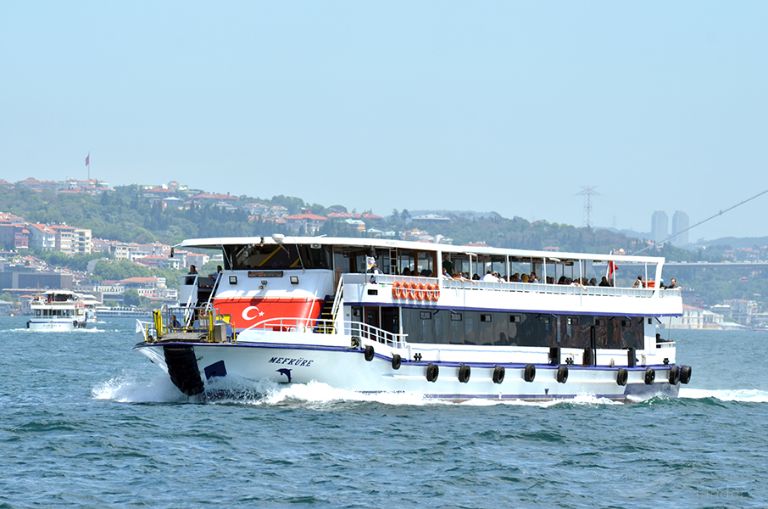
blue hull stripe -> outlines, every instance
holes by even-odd
[[[197,342],[171,342],[149,343],[140,342],[135,345],[134,349],[170,346],[181,346],[227,348],[289,349],[315,351],[334,351],[342,353],[364,354],[364,350],[344,347],[297,344],[263,343],[219,343]],[[480,368],[492,368],[498,365],[509,369],[525,368],[528,363],[504,363],[470,362],[428,361],[415,361],[402,359],[402,365],[425,366],[432,364],[447,367],[459,367],[463,365]],[[631,371],[644,371],[649,367],[663,371],[669,369],[675,365],[648,365],[632,367],[619,365],[611,366],[590,366],[561,364],[570,370],[583,371],[617,371],[622,368]],[[560,365],[542,364],[534,364],[537,370],[557,370]],[[381,354],[375,353],[376,358],[391,362],[392,358]]]

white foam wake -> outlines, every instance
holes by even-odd
[[[693,399],[714,398],[723,401],[728,401],[754,403],[768,403],[768,391],[753,389],[714,390],[685,388],[681,388],[678,396],[682,398]]]
[[[141,379],[131,375],[122,375],[108,380],[92,388],[91,393],[93,398],[99,400],[108,400],[123,403],[157,403],[186,401],[187,399],[172,383],[166,374],[162,373],[148,378]]]
[[[540,401],[531,401],[500,399],[486,399],[446,400],[427,397],[421,394],[405,392],[362,393],[344,389],[335,388],[324,383],[313,381],[306,384],[297,384],[285,385],[266,382],[249,384],[247,388],[239,384],[215,385],[215,389],[226,391],[228,395],[223,401],[259,405],[304,404],[314,407],[323,407],[343,403],[365,402],[399,406],[456,405],[485,407],[485,406],[508,405],[547,407],[566,404],[587,405],[613,405],[622,403],[603,398],[598,398],[592,395],[580,395],[573,399]]]

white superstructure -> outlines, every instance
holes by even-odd
[[[31,330],[59,332],[85,328],[88,317],[85,302],[77,293],[66,290],[49,290],[34,298],[30,304],[32,315],[26,326]]]
[[[217,249],[223,254],[223,269],[215,274],[185,276],[179,307],[155,312],[153,322],[141,326],[142,341],[135,347],[167,371],[175,384],[186,394],[201,393],[210,379],[232,375],[243,380],[269,380],[280,383],[304,383],[315,380],[340,388],[366,392],[401,391],[449,399],[484,398],[553,399],[588,394],[615,399],[664,393],[675,397],[680,383],[690,379],[690,367],[677,365],[675,343],[662,337],[659,318],[682,314],[681,290],[661,287],[664,258],[534,251],[367,239],[275,236],[271,237],[195,239],[180,243],[181,247]],[[618,265],[623,281],[596,283],[606,275],[615,276]],[[637,274],[643,283],[632,288]]]

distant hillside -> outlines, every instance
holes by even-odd
[[[194,203],[185,208],[169,206],[156,196],[138,186],[126,186],[96,195],[35,191],[17,185],[7,187],[0,195],[0,211],[12,212],[32,222],[63,223],[92,229],[94,237],[134,242],[155,242],[174,243],[189,237],[263,235],[289,232],[284,219],[251,214],[255,208],[276,208],[289,215],[310,209],[315,215],[346,211],[343,205],[325,206],[307,203],[296,197],[276,196],[269,200],[225,195],[227,202]],[[379,232],[395,232],[396,238],[415,238],[422,234],[429,237],[440,236],[451,239],[457,244],[480,242],[500,247],[607,253],[620,248],[631,254],[646,247],[645,242],[605,229],[589,229],[542,221],[531,222],[519,217],[505,218],[494,212],[440,211],[395,211],[391,215],[371,223]],[[317,234],[352,236],[361,236],[357,225],[328,219]],[[691,253],[666,245],[663,250],[651,253],[678,260],[690,260]],[[418,218],[426,214],[439,214],[440,218]]]
[[[768,246],[768,237],[743,238],[731,237],[726,237],[722,238],[700,242],[697,244],[709,247],[716,247],[747,248]]]

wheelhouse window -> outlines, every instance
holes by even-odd
[[[230,268],[235,270],[276,269],[286,270],[297,269],[330,269],[330,250],[327,246],[317,245],[297,245],[293,244],[283,245],[271,245],[247,245],[225,246],[225,257],[231,264]]]

